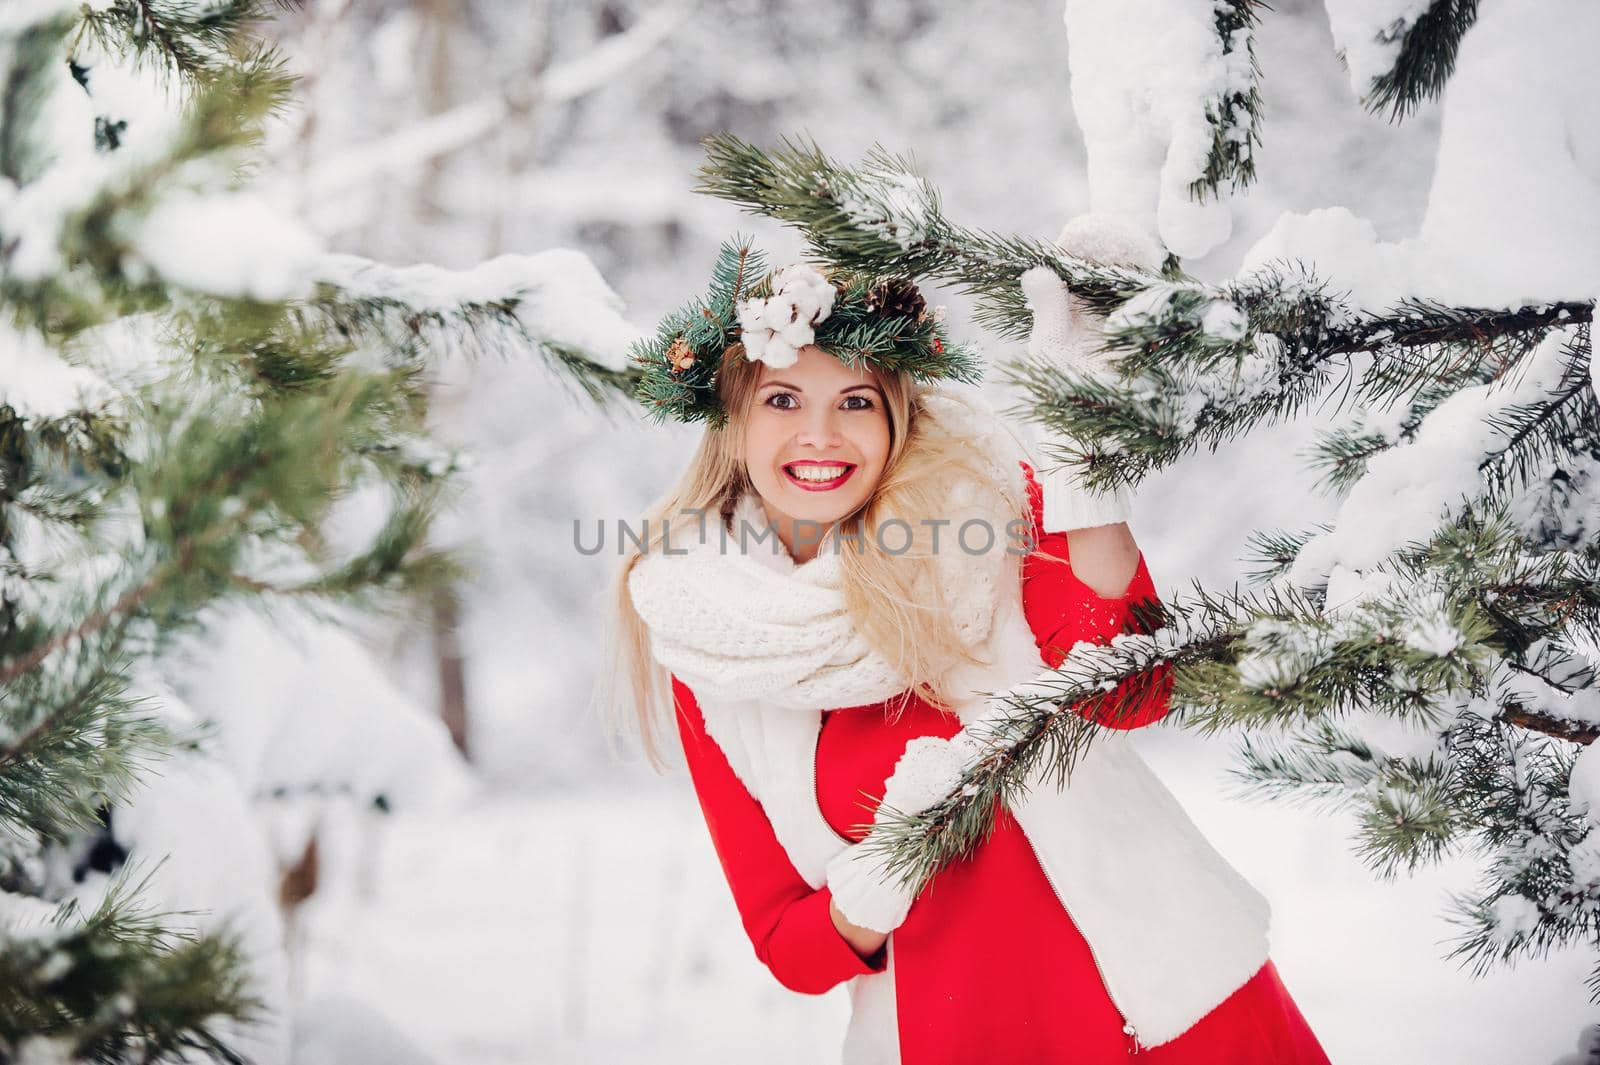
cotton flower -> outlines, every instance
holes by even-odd
[[[831,313],[835,295],[835,288],[815,267],[805,263],[795,263],[781,269],[773,275],[772,296],[739,301],[737,312],[746,359],[765,362],[775,368],[789,367],[797,360],[799,348],[814,341],[814,327]]]

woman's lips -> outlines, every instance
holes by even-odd
[[[841,486],[853,473],[856,467],[851,464],[814,462],[798,462],[784,465],[783,471],[786,478],[793,484],[807,491],[829,491]],[[837,466],[842,465],[847,467],[841,475],[827,481],[812,481],[804,480],[791,473],[789,467]]]

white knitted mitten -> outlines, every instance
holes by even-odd
[[[1049,267],[1037,266],[1026,271],[1018,281],[1034,318],[1026,350],[1035,360],[1071,371],[1091,374],[1108,368],[1109,358],[1100,350],[1102,320]],[[1111,265],[1137,266],[1152,271],[1159,270],[1163,257],[1160,247],[1143,229],[1122,216],[1103,212],[1090,212],[1070,219],[1056,241],[1067,254]],[[1127,521],[1131,514],[1131,493],[1124,487],[1108,492],[1091,492],[1079,483],[1073,470],[1050,463],[1052,468],[1037,475],[1044,492],[1045,525],[1048,530],[1070,530]],[[1041,444],[1078,449],[1082,443],[1049,430],[1040,429]]]
[[[899,883],[899,875],[888,870],[886,853],[876,822],[864,841],[847,846],[829,862],[825,874],[835,905],[852,924],[887,934],[902,923],[922,885],[909,886]],[[963,773],[975,761],[978,751],[963,732],[948,740],[931,735],[910,740],[887,783],[881,808],[887,807],[906,814],[919,814],[951,793],[960,782]]]

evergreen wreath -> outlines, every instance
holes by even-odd
[[[705,421],[713,428],[723,428],[727,415],[717,394],[717,374],[725,356],[757,357],[779,366],[792,349],[812,342],[852,369],[863,361],[890,372],[908,371],[918,380],[957,380],[975,384],[983,374],[974,348],[947,342],[941,330],[943,307],[929,308],[911,277],[884,277],[837,267],[794,264],[769,273],[762,253],[747,239],[736,236],[722,244],[713,270],[710,291],[662,318],[653,337],[643,338],[630,347],[630,360],[642,368],[635,396],[657,422],[670,416],[686,422]],[[764,301],[788,294],[805,318],[773,332],[761,314]],[[831,301],[814,287],[819,277],[834,289]],[[745,347],[746,330],[757,353],[753,356]]]

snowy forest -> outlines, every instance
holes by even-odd
[[[729,235],[751,233],[775,264],[804,256],[918,277],[954,336],[983,354],[981,392],[1035,444],[1051,431],[1114,443],[1074,458],[1087,481],[1140,488],[1132,525],[1168,612],[1160,634],[1063,665],[1058,688],[1009,707],[1025,723],[1047,702],[1165,661],[1176,668],[1175,714],[1133,742],[1218,848],[1272,902],[1271,956],[1334,1063],[1596,1065],[1600,1053],[1600,377],[1589,335],[1600,284],[1600,5],[1584,0],[1011,0],[1001,3],[732,0],[9,0],[0,7],[0,924],[0,1063],[216,1060],[301,1065],[836,1060],[849,998],[788,992],[754,958],[682,767],[663,774],[592,710],[614,544],[594,552],[592,529],[634,519],[684,470],[702,428],[651,419],[636,393],[637,363],[663,316],[701,292]],[[1121,376],[1075,381],[1029,366],[1018,274],[1042,261],[1103,312]],[[1064,221],[1092,209],[1141,219],[1170,253],[1159,274],[1087,264],[1049,245]],[[906,844],[936,866],[957,844],[910,819]]]

